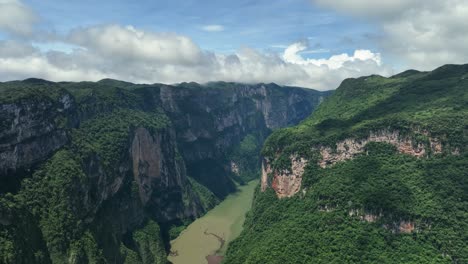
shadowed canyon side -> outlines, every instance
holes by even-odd
[[[373,76],[345,80],[335,92],[308,118],[298,126],[277,130],[267,139],[263,148],[261,187],[255,195],[252,209],[248,216],[241,236],[231,243],[224,263],[468,263],[468,250],[466,246],[468,225],[468,199],[466,191],[468,187],[468,65],[445,65],[431,72],[410,71],[388,78]]]
[[[37,79],[0,83],[0,187],[0,241],[1,263],[165,263],[173,227],[201,216],[227,195],[236,190],[233,180],[242,183],[255,178],[260,164],[259,150],[264,140],[274,129],[296,124],[311,113],[329,93],[272,84],[247,85],[232,83],[211,83],[204,85],[185,83],[176,86],[160,85],[140,85],[106,79],[99,82],[55,83]]]

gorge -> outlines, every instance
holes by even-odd
[[[244,184],[258,177],[260,162],[259,152],[265,138],[275,129],[296,124],[310,114],[330,93],[272,84],[249,85],[223,82],[205,84],[187,83],[172,86],[159,84],[141,85],[107,79],[98,82],[56,83],[38,79],[0,83],[0,182],[0,250],[3,263],[165,263],[170,241],[188,223],[203,215],[236,189],[236,184]]]
[[[0,155],[1,159],[0,234],[0,263],[163,263],[172,262],[250,263],[464,263],[468,261],[467,240],[468,132],[468,65],[446,65],[430,72],[407,71],[388,78],[375,75],[346,80],[332,93],[270,84],[251,85],[219,82],[201,85],[194,83],[141,85],[106,79],[99,82],[56,83],[35,79],[0,84]]]

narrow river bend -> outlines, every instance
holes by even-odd
[[[245,220],[245,214],[250,210],[255,188],[259,181],[250,181],[247,185],[238,187],[238,192],[230,195],[216,207],[211,210],[204,216],[198,219],[188,226],[175,240],[171,241],[171,253],[168,260],[175,264],[204,264],[208,263],[208,258],[210,264],[220,263],[229,243],[241,233],[243,224]]]

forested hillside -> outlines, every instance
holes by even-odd
[[[345,80],[332,96],[325,100],[309,118],[297,126],[276,131],[268,138],[263,148],[262,186],[256,192],[252,210],[248,215],[243,233],[229,247],[225,263],[468,263],[468,65],[447,65],[430,72],[408,71],[389,78],[371,76]]]

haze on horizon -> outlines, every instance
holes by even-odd
[[[468,62],[468,18],[468,0],[379,0],[288,0],[272,2],[264,0],[216,1],[175,0],[169,1],[101,1],[15,0],[0,0],[0,81],[4,81],[36,77],[56,81],[78,81],[111,78],[140,83],[176,83],[186,81],[206,82],[210,81],[267,82],[326,90],[334,89],[345,78],[373,74],[388,76],[407,69],[430,70],[444,64],[460,64]]]

